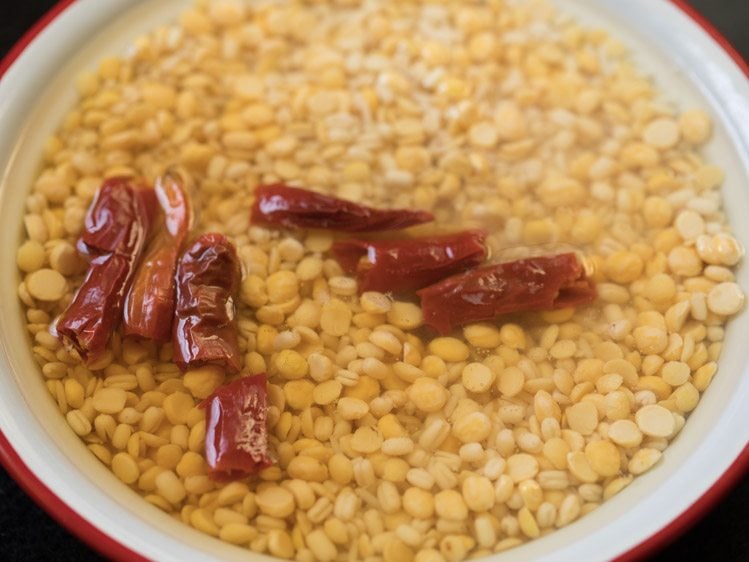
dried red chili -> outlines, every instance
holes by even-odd
[[[552,256],[537,257],[481,267],[450,277],[417,292],[421,299],[424,322],[442,334],[448,334],[452,328],[473,322],[491,319],[499,315],[517,312],[549,310],[575,306],[591,302],[596,296],[594,284],[586,275],[581,263],[574,252]]]
[[[213,480],[226,481],[255,475],[261,470],[271,465],[272,461],[268,455],[267,422],[267,402],[266,377],[264,373],[253,376],[243,377],[218,389],[200,405],[206,410],[205,456],[209,467],[209,475]]]
[[[125,335],[133,335],[161,342],[168,341],[171,335],[175,301],[175,273],[178,257],[192,222],[192,211],[186,186],[186,179],[178,172],[168,172],[157,180],[154,191],[163,212],[163,221],[159,230],[152,240],[138,269],[125,301],[123,327]]]
[[[351,232],[365,232],[402,229],[414,225],[431,221],[435,218],[431,213],[424,211],[401,209],[375,209],[303,189],[291,187],[281,184],[258,186],[255,191],[255,200],[251,213],[251,221],[256,224],[274,225],[291,228],[326,229]]]
[[[156,206],[156,200],[152,189],[133,184],[129,178],[114,178],[106,180],[99,190],[85,218],[84,229],[78,243],[78,248],[90,261],[88,273],[73,300],[58,322],[57,333],[72,344],[84,359],[95,360],[105,349],[111,335],[121,317],[124,299],[133,277],[136,265],[143,251],[151,227]]]
[[[132,248],[145,241],[153,222],[157,206],[156,198],[153,190],[127,177],[108,178],[98,190],[85,218],[83,230],[77,244],[79,252],[91,259],[110,253],[130,254]]]
[[[241,275],[239,261],[234,247],[224,236],[214,233],[202,234],[185,252],[178,263],[176,278],[176,301],[173,331],[174,360],[183,371],[189,366],[216,363],[230,372],[238,372],[241,366],[235,315],[235,311]]]
[[[360,291],[407,291],[419,289],[436,282],[448,276],[477,265],[484,261],[487,254],[484,242],[487,234],[479,229],[449,235],[401,240],[344,240],[335,242],[331,252],[347,273],[357,275]]]

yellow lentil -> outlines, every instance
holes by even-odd
[[[294,498],[292,494],[285,489],[275,486],[269,486],[256,494],[256,499],[257,505],[261,512],[270,516],[282,518],[292,514],[294,507]]]
[[[223,382],[225,377],[223,370],[215,366],[205,366],[200,368],[191,370],[186,372],[183,377],[183,381],[185,386],[196,399],[204,399],[211,395]]]
[[[448,391],[436,380],[429,377],[418,377],[408,389],[408,395],[410,399],[417,408],[424,412],[435,412],[440,410],[446,404],[448,397]]]

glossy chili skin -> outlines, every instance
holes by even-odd
[[[169,172],[157,180],[154,190],[163,215],[159,228],[151,241],[139,266],[125,301],[123,324],[124,334],[153,340],[162,343],[168,341],[171,336],[176,293],[175,288],[175,274],[178,258],[190,228],[192,220],[192,210],[184,176],[176,172]]]
[[[181,369],[207,364],[214,364],[223,367],[227,372],[236,373],[241,368],[235,313],[241,274],[239,262],[234,246],[221,234],[209,233],[200,236],[189,246],[179,261],[176,274],[176,302],[173,329],[174,360]]]
[[[400,240],[386,240],[372,241],[352,239],[335,242],[331,250],[333,255],[347,273],[356,274],[360,291],[400,292],[417,290],[466,269],[478,265],[486,259],[487,253],[484,243],[486,232],[479,230],[472,230],[449,235]]]
[[[596,292],[593,282],[587,277],[580,261],[573,252],[551,256],[537,257],[481,267],[450,277],[417,292],[420,298],[425,324],[446,335],[455,327],[474,322],[492,319],[499,315],[518,312],[551,310],[576,306],[588,303],[596,298]]]
[[[80,253],[91,259],[110,253],[130,254],[132,249],[145,242],[153,223],[157,207],[156,197],[154,191],[128,177],[116,177],[105,180],[99,189],[86,215],[82,232],[77,243],[77,247]]]
[[[112,333],[120,321],[125,297],[133,278],[137,263],[142,254],[153,223],[155,210],[157,206],[153,190],[133,183],[129,178],[113,178],[105,181],[92,204],[85,219],[83,232],[78,242],[79,251],[89,260],[89,267],[86,277],[70,304],[57,323],[56,332],[76,348],[84,360],[93,361],[103,353]]]
[[[263,373],[252,376],[243,377],[218,389],[200,405],[206,410],[205,456],[209,467],[209,478],[218,481],[228,481],[255,475],[261,470],[271,465],[272,461],[268,455],[267,423],[267,404],[266,375]]]
[[[291,187],[281,184],[258,186],[255,191],[255,199],[251,212],[251,222],[255,224],[307,229],[325,229],[349,232],[368,232],[401,229],[418,224],[432,221],[434,217],[430,212],[405,209],[376,209],[304,189]]]

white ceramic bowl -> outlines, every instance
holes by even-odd
[[[7,469],[39,503],[72,531],[110,557],[131,560],[143,557],[162,561],[266,559],[191,530],[145,502],[92,456],[62,419],[32,358],[15,289],[19,281],[14,258],[21,234],[24,199],[39,164],[43,142],[75,101],[71,78],[106,54],[122,52],[131,39],[176,15],[187,0],[77,0],[65,0],[31,32],[0,66],[0,146],[0,314],[0,456]],[[749,346],[742,340],[749,331],[749,311],[731,320],[718,375],[659,465],[590,515],[555,533],[490,559],[506,562],[532,560],[563,562],[636,558],[681,531],[743,474],[749,461],[749,366]],[[711,108],[716,124],[715,138],[706,149],[707,157],[727,170],[724,192],[726,208],[737,237],[749,248],[749,106],[747,68],[719,37],[688,16],[686,7],[664,0],[557,0],[561,7],[581,20],[607,28],[633,49],[637,63],[654,77],[664,96],[684,106],[695,105]],[[749,287],[749,267],[743,265],[738,276],[740,285]]]

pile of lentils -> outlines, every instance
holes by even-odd
[[[442,562],[488,555],[545,535],[591,512],[657,463],[715,374],[727,320],[743,307],[744,296],[732,273],[743,252],[730,233],[721,203],[722,170],[704,161],[698,150],[713,135],[710,117],[701,109],[677,108],[658,98],[651,82],[634,68],[623,45],[600,30],[584,28],[540,1],[430,2],[384,0],[290,1],[200,0],[172,23],[136,39],[124,56],[105,58],[75,81],[80,98],[45,145],[41,170],[26,201],[25,239],[18,250],[19,288],[35,358],[63,416],[96,457],[147,501],[200,531],[251,550],[300,561]],[[268,372],[270,448],[277,462],[255,478],[220,484],[208,478],[204,452],[205,414],[197,405],[227,379],[213,366],[180,373],[170,348],[114,336],[105,357],[88,366],[50,334],[50,326],[70,301],[87,267],[74,248],[87,208],[104,178],[131,174],[153,180],[171,165],[183,166],[197,182],[198,230],[223,232],[236,244],[244,271],[238,314],[244,375]],[[467,326],[448,337],[437,337],[422,326],[422,312],[414,300],[373,292],[358,293],[357,283],[328,255],[332,234],[267,230],[248,224],[254,186],[281,181],[377,206],[430,209],[443,226],[487,228],[492,250],[570,244],[591,262],[600,297],[591,307],[506,318]]]

